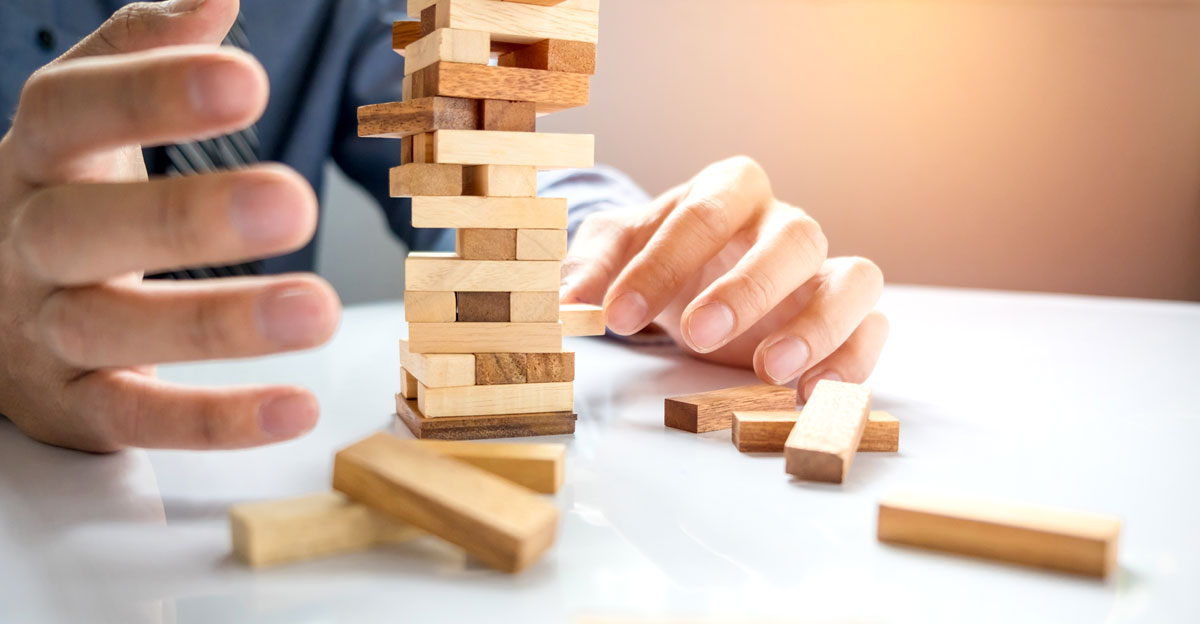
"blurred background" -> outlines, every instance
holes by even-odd
[[[1192,0],[974,0],[604,0],[599,70],[592,84],[591,106],[541,119],[538,130],[596,134],[598,161],[618,166],[655,194],[685,180],[708,163],[730,155],[748,154],[765,165],[779,197],[803,207],[824,225],[834,254],[867,255],[883,268],[889,282],[1200,301],[1200,1]],[[402,248],[391,236],[373,203],[336,175],[326,194],[319,269],[349,302],[402,297]]]

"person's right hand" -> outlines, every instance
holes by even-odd
[[[131,446],[198,449],[247,447],[293,438],[314,426],[318,409],[314,396],[300,387],[188,388],[157,381],[152,366],[157,363],[252,356],[315,346],[329,339],[337,325],[341,304],[327,283],[308,275],[182,283],[142,282],[141,273],[230,263],[282,253],[301,247],[313,236],[317,201],[309,185],[297,173],[277,165],[191,177],[148,180],[140,148],[225,134],[253,123],[267,106],[268,86],[264,69],[246,53],[217,47],[238,14],[237,0],[176,0],[128,5],[73,49],[32,76],[25,86],[10,130],[0,141],[0,411],[28,435],[51,444],[103,453]]]

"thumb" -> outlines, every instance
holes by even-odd
[[[237,17],[239,10],[239,0],[167,0],[159,2],[139,2],[127,5],[116,12],[97,29],[61,56],[58,61],[87,57],[137,52],[159,47],[195,44],[221,44]]]

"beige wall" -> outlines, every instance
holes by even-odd
[[[807,208],[827,228],[834,253],[866,255],[881,263],[890,281],[1200,300],[1200,5],[1196,2],[1084,1],[604,0],[600,70],[593,83],[592,106],[545,119],[538,129],[597,133],[599,160],[622,167],[655,193],[684,179],[712,160],[738,153],[753,155],[771,172],[778,196]]]

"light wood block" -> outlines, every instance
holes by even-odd
[[[556,353],[562,351],[562,332],[560,323],[515,322],[511,323],[409,323],[409,347],[414,353],[435,354],[460,354],[477,352],[500,353]]]
[[[409,163],[390,169],[390,197],[432,196],[458,196],[462,194],[463,183],[462,176],[463,166],[420,163]]]
[[[487,99],[480,102],[481,130],[493,131],[536,132],[537,111],[535,102]]]
[[[418,379],[402,367],[400,372],[401,380],[401,395],[407,399],[413,399],[417,398]]]
[[[589,98],[590,83],[588,75],[518,68],[446,62],[442,61],[421,69],[406,77],[413,98],[440,96],[484,100],[504,100],[536,103],[536,113],[550,113],[587,105]]]
[[[925,493],[901,492],[886,497],[880,502],[877,535],[880,541],[979,557],[1097,577],[1107,577],[1117,568],[1118,543],[1121,524],[1120,519],[1113,516],[1029,505]]]
[[[551,494],[558,492],[565,478],[565,445],[557,443],[479,443],[455,441],[419,440],[409,442],[427,450],[462,461],[537,492]]]
[[[439,323],[451,323],[457,321],[457,306],[455,293],[451,291],[406,291],[404,301],[406,322]]]
[[[559,322],[559,292],[512,292],[510,299],[511,308],[509,317],[513,323],[530,323]]]
[[[600,0],[563,0],[556,5],[561,7],[595,12],[599,10],[599,6]],[[423,12],[427,8],[436,4],[437,0],[408,0],[407,5],[407,12],[410,17],[414,17]]]
[[[803,480],[833,483],[842,483],[852,463],[870,412],[871,390],[861,385],[820,379],[802,411],[785,444],[784,454],[787,473]]]
[[[568,250],[568,234],[566,230],[545,230],[523,229],[517,231],[516,248],[517,260],[561,260],[565,258]]]
[[[577,416],[572,412],[455,417],[426,418],[420,413],[416,400],[406,400],[397,395],[397,411],[399,424],[419,439],[474,440],[484,439],[557,435],[568,435],[574,433]]]
[[[741,452],[783,452],[786,441],[798,419],[800,412],[793,410],[783,411],[739,411],[733,413],[732,442]],[[897,452],[899,443],[899,421],[885,411],[871,411],[857,452]]]
[[[425,354],[411,352],[408,341],[401,339],[400,344],[400,358],[403,368],[428,387],[452,387],[475,385],[475,356],[469,353]],[[412,395],[406,398],[416,399],[417,393],[414,388]]]
[[[441,61],[487,65],[491,55],[491,39],[487,32],[449,28],[442,28],[422,37],[405,48],[405,74],[409,75],[434,63]]]
[[[456,234],[456,256],[465,260],[492,260],[497,261],[516,260],[517,230],[511,229],[457,229]]]
[[[664,407],[666,426],[695,433],[700,433],[731,428],[733,411],[755,411],[794,410],[796,406],[796,388],[759,384],[725,389],[689,395],[667,398]]]
[[[447,254],[422,252],[409,254],[405,264],[405,283],[407,291],[445,291],[450,290],[480,292],[546,291],[558,291],[560,280],[560,263],[548,261],[486,261],[464,260]]]
[[[423,36],[421,21],[395,21],[393,23],[392,36],[393,34],[392,43],[393,50],[400,52],[419,39]],[[416,15],[419,13],[409,14]]]
[[[489,385],[522,384],[527,383],[528,359],[529,354],[519,353],[492,353],[490,354],[475,354],[476,368],[475,378],[478,385]]]
[[[594,135],[487,131],[479,130],[442,130],[435,133],[434,162],[446,164],[481,165],[488,164],[503,165],[533,166],[543,169],[570,168],[585,168],[594,166]]]
[[[573,382],[575,378],[575,354],[571,352],[564,352],[560,353],[532,353],[526,354],[526,377],[527,383],[552,383]]]
[[[458,308],[458,322],[482,323],[508,323],[510,319],[510,292],[457,292]]]
[[[424,133],[422,134],[416,134],[411,137],[413,144],[413,163],[435,163],[435,133]]]
[[[440,97],[431,97],[420,99],[363,106],[358,109],[359,137],[401,138],[423,133],[428,133],[441,129],[475,129],[480,127],[478,104],[471,100]]]
[[[572,8],[568,6],[538,6],[521,3],[483,0],[439,0],[436,4],[436,28],[455,28],[491,32],[494,40],[522,44],[532,44],[544,39],[561,39],[594,43],[598,41],[599,20],[597,11]]]
[[[537,168],[532,166],[491,165],[463,166],[464,183],[463,194],[468,195],[490,197],[522,197],[529,198],[536,197],[538,193]]]
[[[456,198],[438,197],[414,197],[412,203],[412,225],[417,228],[504,229],[551,229],[567,227],[567,200],[562,198],[463,197]]]
[[[336,453],[333,480],[334,488],[392,518],[415,526],[461,547],[487,565],[508,572],[518,572],[538,559],[554,540],[558,521],[558,508],[531,491],[471,465],[404,442],[388,434],[377,434]]]
[[[499,56],[498,64],[503,67],[514,67],[591,75],[596,71],[597,45],[593,43],[547,39]]]
[[[565,0],[502,0],[504,1],[517,2],[527,4],[543,6],[554,6],[562,3]]]
[[[560,319],[563,324],[564,336],[591,336],[604,335],[606,331],[606,322],[603,307],[586,304],[562,304],[559,309]]]
[[[559,383],[490,385],[480,385],[452,388],[429,388],[423,385],[418,385],[418,406],[425,417],[489,415],[572,411],[573,407],[573,383]]]

